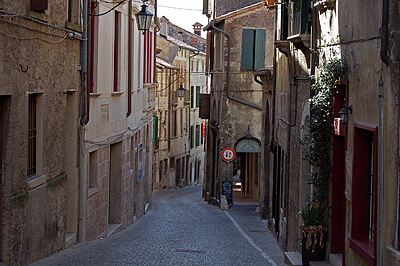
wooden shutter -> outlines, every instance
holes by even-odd
[[[41,12],[42,12],[48,9],[48,0],[31,0],[30,3],[30,9],[34,11]]]
[[[190,129],[191,133],[190,131],[191,147],[192,149],[194,146],[194,126],[191,126]]]
[[[254,61],[254,70],[264,69],[265,53],[265,29],[256,29],[255,32],[255,42]]]
[[[200,86],[196,86],[196,107],[199,107],[200,103]]]
[[[202,119],[209,119],[210,117],[210,94],[200,94],[200,97],[199,116]]]
[[[254,50],[254,33],[255,33],[253,29],[243,29],[242,42],[242,70],[253,70],[253,66],[254,64],[253,60]]]
[[[194,86],[191,86],[191,108],[194,108]]]
[[[159,120],[157,116],[153,116],[153,143],[157,143],[158,141],[158,122]]]

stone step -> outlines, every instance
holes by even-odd
[[[285,252],[285,263],[289,266],[302,266],[302,257],[301,253],[297,252]]]
[[[332,266],[332,264],[327,261],[313,261],[308,264],[311,266]]]
[[[335,266],[342,266],[342,256],[344,255],[340,254],[330,254],[329,256],[329,260],[332,265]]]

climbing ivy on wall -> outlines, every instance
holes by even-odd
[[[332,59],[319,69],[319,73],[318,77],[313,77],[314,81],[312,88],[315,92],[315,95],[309,99],[310,107],[310,117],[307,123],[309,131],[301,141],[301,144],[306,146],[306,152],[303,159],[307,161],[313,170],[307,183],[314,186],[313,194],[308,196],[306,207],[299,212],[306,226],[313,225],[327,225],[327,217],[332,212],[328,202],[329,192],[329,180],[332,169],[332,165],[330,155],[331,155],[333,128],[334,121],[333,112],[333,94],[339,80],[345,78],[347,71],[346,64],[340,59]]]

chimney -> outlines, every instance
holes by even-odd
[[[198,40],[196,36],[192,36],[191,39],[191,45],[196,46],[198,45]]]
[[[196,23],[192,25],[194,30],[194,33],[197,35],[201,36],[201,30],[203,25],[197,22]]]
[[[160,20],[161,27],[160,34],[164,36],[168,36],[169,25],[168,27],[169,20],[164,16],[163,15],[160,19]]]

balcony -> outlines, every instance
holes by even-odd
[[[156,100],[155,102],[156,94],[156,83],[147,83],[143,85],[143,112],[148,112],[154,110],[156,105]]]

